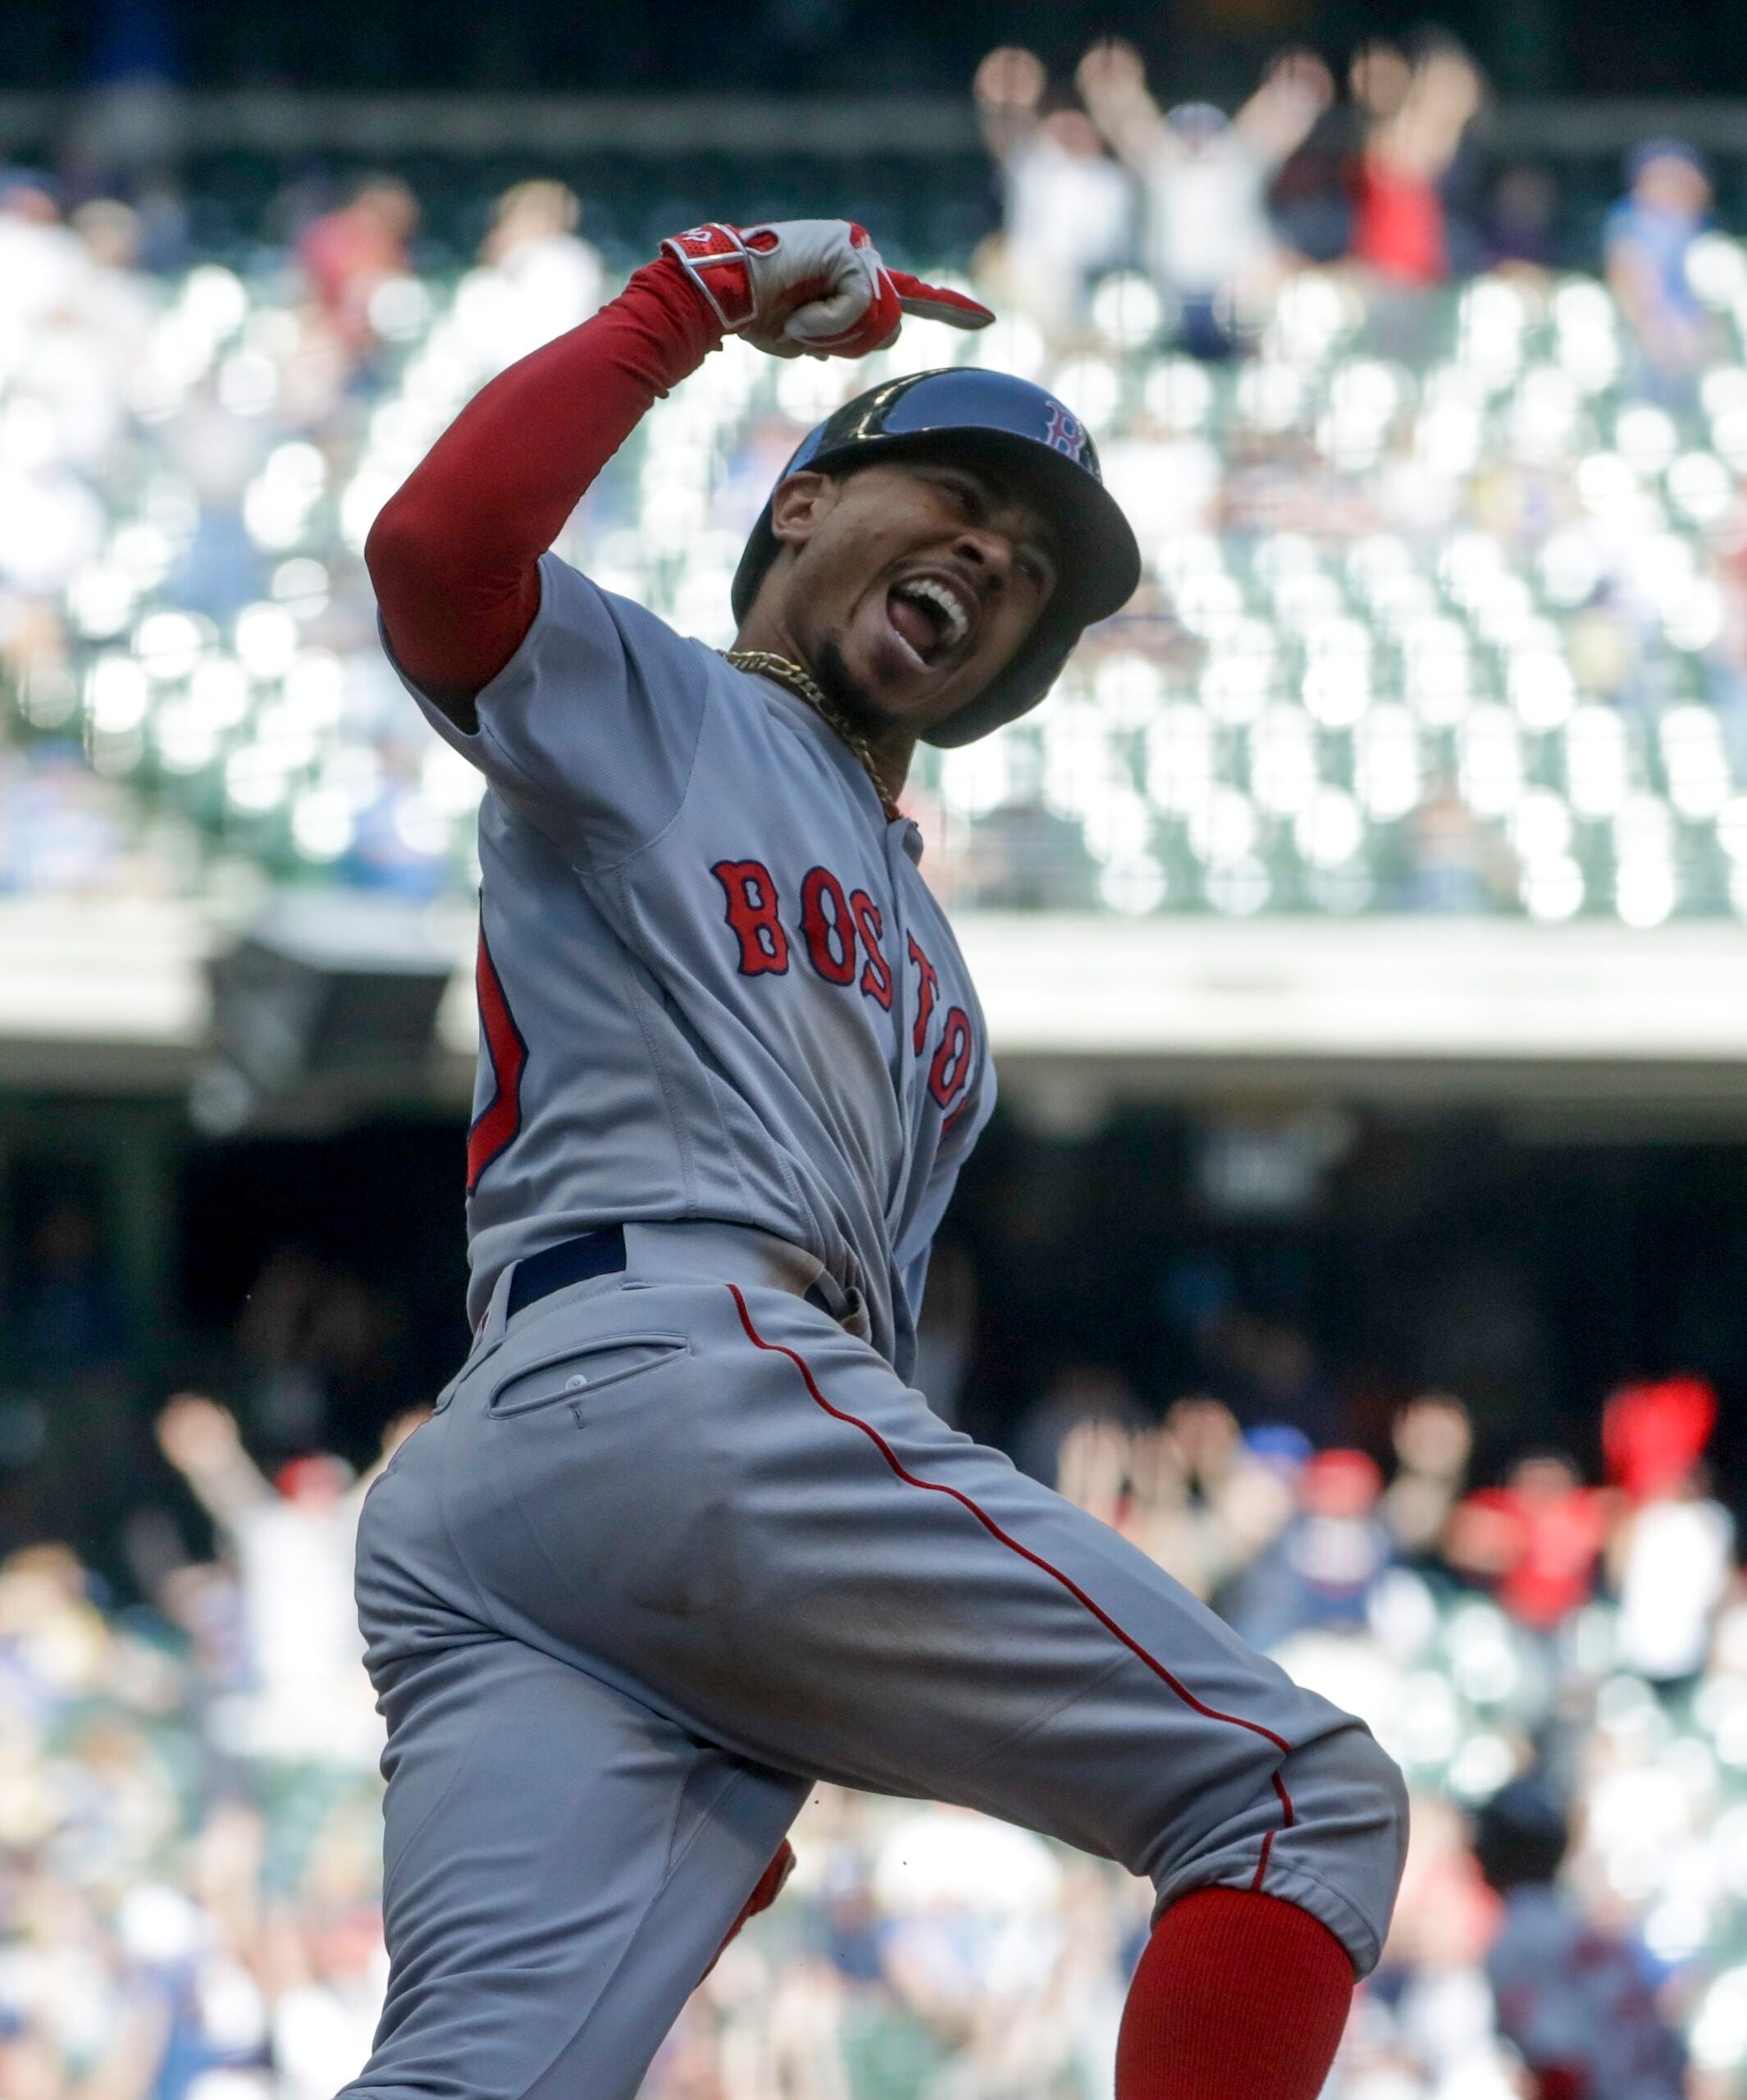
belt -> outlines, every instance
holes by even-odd
[[[627,1262],[624,1228],[616,1226],[595,1230],[565,1240],[518,1262],[512,1281],[504,1316],[509,1318],[561,1288],[625,1269]]]
[[[624,1271],[627,1266],[626,1234],[623,1225],[596,1229],[565,1240],[517,1262],[503,1316],[507,1320],[561,1289],[600,1276]],[[836,1317],[828,1294],[815,1282],[800,1293],[810,1303]]]

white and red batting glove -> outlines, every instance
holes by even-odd
[[[904,315],[940,320],[967,330],[984,327],[996,317],[990,310],[964,294],[885,266],[865,229],[853,221],[801,219],[742,229],[711,222],[668,239],[662,246],[685,267],[718,316],[725,329],[770,354],[860,357],[884,346],[897,336]]]

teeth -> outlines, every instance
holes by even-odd
[[[930,578],[910,579],[898,586],[901,594],[933,603],[946,614],[950,628],[949,640],[953,646],[962,641],[969,631],[969,618],[959,597],[946,587]]]

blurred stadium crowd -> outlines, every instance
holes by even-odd
[[[1128,611],[1091,636],[1044,715],[927,766],[912,790],[942,888],[961,903],[1124,912],[1393,910],[1616,917],[1634,925],[1747,910],[1746,249],[1713,225],[1705,169],[1678,140],[1647,141],[1590,253],[1561,253],[1547,177],[1532,167],[1485,173],[1468,140],[1484,83],[1457,46],[1362,50],[1343,98],[1320,60],[1280,60],[1233,117],[1206,103],[1162,111],[1126,46],[1094,47],[1070,98],[1024,51],[992,53],[975,93],[1006,199],[1006,230],[960,258],[1004,317],[973,345],[924,323],[866,365],[771,364],[732,343],[650,416],[572,521],[563,550],[706,640],[728,640],[728,582],[748,523],[801,429],[883,372],[968,356],[1050,380],[1092,429],[1147,554],[1147,582]],[[415,267],[419,201],[390,175],[319,211],[305,182],[279,201],[285,236],[221,262],[191,258],[173,199],[89,197],[66,212],[51,180],[16,171],[0,182],[0,890],[250,893],[265,875],[431,896],[471,880],[473,779],[421,731],[381,660],[358,549],[377,507],[471,390],[517,354],[589,313],[614,281],[563,185],[529,180],[502,196],[474,267],[433,274]]]
[[[1426,1395],[1396,1417],[1390,1470],[1278,1423],[1243,1431],[1221,1402],[1196,1395],[1150,1420],[1120,1382],[1083,1371],[1066,1376],[1031,1420],[1020,1450],[1304,1678],[1364,1714],[1407,1771],[1416,1793],[1413,1852],[1389,1952],[1357,2002],[1330,2100],[1724,2100],[1747,2065],[1747,1609],[1730,1518],[1708,1494],[1704,1463],[1715,1397],[1692,1379],[1626,1387],[1607,1401],[1603,1486],[1553,1450],[1523,1454],[1497,1488],[1470,1488],[1471,1427],[1459,1400]],[[135,1530],[145,1601],[119,1605],[65,1546],[27,1548],[0,1568],[0,2089],[12,2100],[325,2100],[363,2058],[381,1986],[375,1723],[349,1606],[349,1564],[363,1480],[329,1455],[303,1456],[268,1480],[217,1403],[185,1394],[158,1417],[160,1449],[213,1523],[214,1557],[190,1558],[166,1501]],[[803,1813],[796,1879],[700,1989],[650,2075],[647,2100],[1092,2100],[1106,2092],[1126,1975],[1145,1938],[1150,1892],[1119,1870],[960,1811],[820,1792]],[[385,1457],[418,1421],[406,1418],[384,1437]]]

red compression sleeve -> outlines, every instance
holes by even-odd
[[[1192,1893],[1167,1911],[1155,1929],[1132,1983],[1119,2038],[1115,2088],[1117,2100],[1317,2100],[1335,2054],[1354,1988],[1352,1964],[1341,1943],[1316,1920],[1284,1901],[1244,1891],[1212,1888]]]
[[[507,664],[531,626],[541,602],[537,565],[588,486],[657,397],[694,370],[721,340],[721,326],[680,265],[666,256],[635,272],[623,292],[591,320],[518,362],[486,386],[459,414],[375,521],[364,553],[395,657],[417,685],[438,700],[470,700]]]

